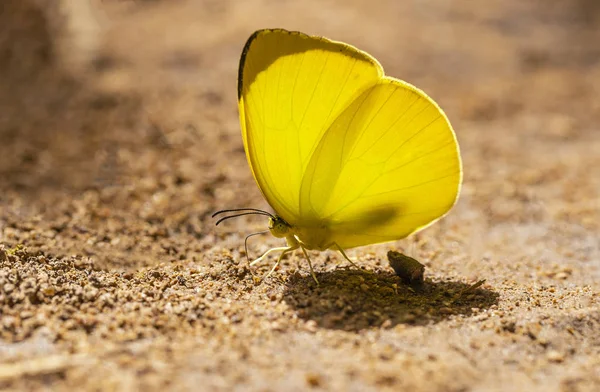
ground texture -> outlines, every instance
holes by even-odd
[[[49,15],[39,3],[8,1],[0,15],[0,389],[35,390],[225,390],[600,391],[600,78],[600,8],[595,0],[392,1],[112,1],[94,1],[94,14],[99,24],[90,66],[76,69],[61,63],[69,34],[44,21]],[[247,166],[238,125],[235,87],[238,58],[245,40],[256,28],[285,27],[349,42],[377,56],[388,73],[422,87],[444,108],[456,129],[464,160],[464,187],[458,204],[446,218],[421,233],[397,242],[351,250],[363,270],[351,269],[335,253],[312,254],[321,286],[314,285],[303,259],[287,258],[273,275],[261,283],[257,278],[269,270],[272,260],[250,269],[243,249],[245,235],[265,229],[266,222],[258,218],[232,220],[216,228],[210,216],[217,208],[266,207]],[[405,286],[388,265],[386,254],[391,248],[416,258],[427,266],[422,287]],[[250,258],[281,242],[266,234],[250,240]],[[469,286],[484,278],[487,283],[470,291]]]

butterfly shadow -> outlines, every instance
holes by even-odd
[[[316,284],[311,276],[303,276],[297,273],[288,280],[284,295],[285,302],[295,309],[299,317],[306,320],[314,320],[320,328],[334,329],[357,332],[369,328],[391,328],[398,324],[421,325],[443,321],[454,315],[470,316],[478,309],[485,309],[498,303],[499,293],[456,281],[445,281],[437,282],[427,279],[419,285],[405,285],[400,278],[391,272],[339,269],[316,274],[321,285]]]

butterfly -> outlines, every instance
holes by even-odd
[[[281,251],[272,273],[286,253],[300,249],[308,260],[312,277],[318,283],[307,250],[338,250],[350,263],[344,249],[401,239],[428,226],[446,214],[458,200],[462,178],[462,165],[457,139],[448,119],[440,107],[424,92],[408,83],[385,75],[382,66],[374,57],[350,45],[325,38],[281,29],[263,29],[252,34],[244,46],[239,65],[238,82],[239,111],[243,144],[252,174],[262,194],[275,213],[250,208],[217,211],[212,217],[225,213],[235,213],[218,221],[249,214],[269,216],[269,231],[273,236],[286,239],[287,246],[270,249],[252,263],[257,263],[273,252]]]

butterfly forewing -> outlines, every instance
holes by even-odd
[[[254,34],[247,43],[241,59],[238,90],[242,131],[247,156],[255,178],[264,196],[276,212],[292,225],[300,221],[300,186],[307,165],[324,133],[344,109],[363,91],[378,81],[383,72],[379,64],[370,56],[347,45],[295,32],[280,30],[261,30]]]

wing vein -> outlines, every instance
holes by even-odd
[[[406,109],[397,119],[392,122],[386,130],[382,132],[382,133],[377,139],[373,141],[369,147],[360,155],[356,158],[359,158],[363,156],[368,152],[394,127],[419,100],[418,96]],[[417,115],[421,113],[423,109],[418,113],[415,116],[407,123],[411,124],[410,123]]]
[[[383,175],[388,174],[405,167],[425,157],[435,153],[443,149],[452,144],[453,144],[453,140],[450,140],[450,141],[434,149],[420,155],[400,165],[390,169],[381,173]]]

